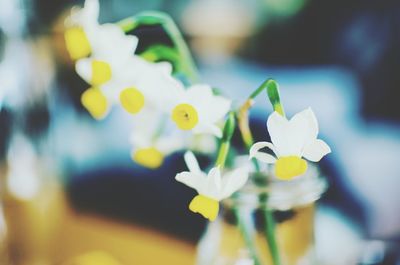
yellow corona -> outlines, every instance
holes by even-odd
[[[98,60],[93,60],[92,63],[92,73],[91,84],[94,86],[98,86],[103,84],[110,80],[112,76],[112,71],[110,66],[107,62]]]
[[[278,178],[284,180],[289,180],[293,178],[294,177],[301,175],[305,173],[307,169],[307,162],[299,157],[295,156],[288,156],[286,157],[281,157],[276,161],[275,168],[275,173],[277,177]]]
[[[145,148],[139,149],[134,152],[132,156],[132,159],[138,164],[151,169],[155,169],[160,167],[163,163],[164,159],[164,156],[160,151],[153,147],[149,147],[151,148]]]
[[[83,29],[79,27],[74,27],[67,29],[64,36],[67,50],[73,60],[76,60],[89,56],[91,52],[91,48],[90,43]]]
[[[197,125],[198,121],[198,114],[196,110],[192,105],[188,104],[179,104],[173,109],[172,116],[173,121],[176,123],[177,127],[183,130],[190,130],[194,128]]]
[[[214,221],[218,215],[219,209],[219,202],[216,200],[200,194],[193,198],[189,205],[189,209],[193,212],[198,213],[202,215],[211,221]]]
[[[105,117],[107,113],[108,109],[108,105],[106,97],[103,94],[100,89],[96,88],[89,88],[82,94],[81,98],[81,102],[82,104],[89,112],[95,119],[101,119]]]
[[[131,87],[123,90],[120,94],[120,101],[123,108],[128,112],[132,114],[138,113],[143,107],[145,103],[145,99],[142,93],[138,90],[135,88]]]

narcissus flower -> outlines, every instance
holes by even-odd
[[[137,38],[133,36],[126,36],[117,26],[110,24],[101,26],[103,31],[99,33],[97,41],[102,42],[102,45],[97,45],[96,50],[93,50],[91,57],[78,60],[75,67],[77,72],[85,81],[93,86],[99,86],[105,84],[114,78],[119,79],[126,77],[127,70],[130,70],[128,62],[130,56],[133,56],[138,42]],[[109,42],[113,39],[113,43]]]
[[[122,70],[126,67],[126,63],[129,57],[133,55],[137,46],[138,40],[135,36],[126,35],[120,27],[116,25],[108,23],[103,25],[98,24],[99,6],[98,0],[86,0],[84,8],[80,9],[72,14],[68,21],[71,26],[66,30],[65,34],[66,46],[72,58],[77,60],[76,69],[79,75],[86,81],[93,86],[98,86],[104,84],[110,80],[117,74],[123,72]],[[89,56],[90,54],[90,58],[83,58]]]
[[[180,135],[176,135],[169,133],[167,134],[162,132],[163,128],[163,120],[165,120],[165,115],[153,109],[145,109],[133,118],[134,126],[130,137],[130,141],[133,147],[131,154],[132,160],[144,167],[151,169],[157,169],[163,164],[165,157],[172,153],[185,147],[185,141]]]
[[[199,194],[190,202],[189,209],[194,212],[202,215],[206,218],[212,221],[216,219],[219,211],[219,201],[229,197],[235,192],[245,185],[249,175],[247,166],[236,169],[221,176],[220,167],[215,167],[210,170],[208,174],[201,171],[198,163],[192,152],[186,152],[184,157],[186,164],[190,171],[181,172],[176,175],[175,179],[180,182],[196,190]]]
[[[76,60],[91,55],[101,56],[104,52],[108,53],[109,50],[113,51],[113,56],[117,59],[126,58],[126,54],[133,54],[135,47],[136,49],[137,38],[134,36],[127,36],[119,26],[110,23],[101,25],[98,23],[99,9],[99,0],[86,0],[83,8],[74,11],[66,21],[67,27],[65,34],[66,47],[72,59]]]
[[[221,96],[214,95],[210,86],[206,85],[194,85],[185,90],[182,88],[179,92],[176,99],[177,103],[173,106],[171,117],[179,129],[184,130],[191,130],[195,133],[201,133],[212,134],[220,138],[222,135],[222,131],[216,124],[226,115],[229,110],[231,101]]]
[[[176,93],[176,81],[171,77],[172,68],[171,64],[166,62],[158,63],[154,63],[148,62],[138,56],[132,55],[127,61],[124,68],[119,70],[110,80],[103,84],[97,86],[100,90],[102,94],[106,97],[109,107],[115,104],[120,104],[124,110],[131,114],[137,114],[146,106],[166,112],[167,106],[166,102],[171,102],[173,97]],[[91,69],[85,61],[89,59],[83,59],[78,61],[77,66],[77,70],[79,74],[88,76],[87,72]],[[85,66],[79,64],[85,62]],[[102,77],[108,76],[103,74]]]
[[[289,120],[276,112],[272,113],[269,117],[267,122],[267,126],[271,139],[272,143],[268,142],[259,142],[254,144],[250,150],[250,158],[255,158],[263,162],[270,164],[275,164],[275,174],[277,178],[284,180],[289,180],[306,172],[307,168],[307,162],[302,157],[313,162],[318,162],[322,157],[331,152],[331,150],[325,142],[317,138],[319,129],[317,120],[311,108],[309,108],[297,114]],[[262,148],[269,148],[276,156],[260,151]]]

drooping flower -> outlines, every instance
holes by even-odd
[[[164,132],[165,120],[165,115],[154,109],[147,108],[133,118],[134,126],[130,137],[130,141],[133,147],[132,149],[131,156],[133,161],[142,166],[151,169],[157,169],[163,164],[165,157],[172,153],[185,147],[184,141],[180,135],[176,135]]]
[[[126,55],[130,53],[133,54],[137,44],[137,38],[134,36],[127,36],[119,26],[109,23],[100,25],[98,22],[99,10],[99,0],[86,0],[83,8],[76,10],[71,15],[66,22],[68,28],[66,29],[65,34],[66,47],[72,59],[77,60],[92,55],[100,56],[104,53],[108,53],[111,49],[116,60],[126,58]]]
[[[102,45],[98,45],[89,58],[79,59],[76,64],[76,72],[88,83],[93,86],[98,86],[103,85],[113,79],[118,79],[129,78],[126,74],[129,69],[129,65],[128,62],[130,57],[134,54],[138,41],[136,37],[132,36],[126,36],[121,29],[114,25],[111,24],[101,25],[100,33],[97,36],[96,42],[102,42]]]
[[[271,139],[272,143],[268,142],[259,142],[254,144],[250,150],[250,158],[255,158],[263,162],[270,164],[275,164],[275,174],[277,178],[284,180],[289,180],[306,172],[307,168],[307,162],[302,157],[313,162],[318,162],[322,157],[331,152],[330,148],[323,140],[317,139],[319,129],[317,120],[311,108],[296,114],[289,120],[276,112],[274,112],[268,117],[267,126]],[[265,152],[259,151],[264,148],[268,148],[276,155],[274,156]]]
[[[210,86],[201,84],[190,86],[187,90],[180,89],[176,99],[176,104],[174,104],[171,117],[179,129],[184,130],[191,130],[195,133],[201,133],[212,134],[220,138],[222,135],[222,130],[216,125],[228,112],[231,104],[230,100],[218,95],[214,95]]]
[[[173,101],[173,97],[176,93],[176,80],[171,76],[172,68],[171,64],[167,62],[155,63],[148,62],[138,56],[134,56],[128,61],[128,66],[118,78],[114,78],[109,82],[98,88],[107,100],[107,110],[113,105],[118,104],[126,111],[131,114],[138,114],[144,109],[156,109],[164,113],[168,110],[168,103]]]
[[[246,183],[249,175],[248,168],[244,167],[238,168],[221,176],[220,167],[215,167],[210,170],[208,174],[201,171],[198,163],[193,153],[189,151],[185,153],[184,158],[189,171],[185,171],[177,174],[175,178],[178,181],[196,190],[198,193],[189,204],[189,209],[193,212],[198,213],[212,221],[216,219],[219,211],[219,201],[229,197]]]
[[[84,106],[94,118],[101,119],[106,116],[110,108],[110,100],[104,92],[101,86],[111,83],[116,80],[123,80],[123,75],[127,75],[128,62],[129,58],[133,55],[137,46],[138,40],[135,36],[127,36],[119,26],[112,24],[98,24],[99,4],[98,0],[86,0],[83,8],[72,13],[68,20],[70,27],[66,30],[65,35],[66,47],[72,59],[77,60],[75,67],[77,72],[91,87],[82,94],[81,101]]]

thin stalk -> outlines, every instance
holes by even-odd
[[[254,102],[254,100],[261,92],[266,91],[275,111],[279,113],[284,116],[284,111],[283,107],[280,102],[279,94],[278,85],[273,79],[267,79],[264,83],[259,86],[249,97],[246,101],[239,109],[239,128],[242,135],[242,139],[248,150],[249,150],[254,143],[253,137],[250,130],[249,125],[248,113]],[[272,260],[274,265],[281,265],[279,251],[275,234],[275,228],[276,224],[271,211],[266,207],[264,212],[265,228],[264,232],[268,245],[271,255]],[[259,200],[265,202],[266,205],[269,197],[265,194],[260,196]],[[256,171],[259,172],[260,168],[258,162],[254,158],[253,161]]]
[[[225,123],[223,131],[223,135],[221,139],[220,145],[217,158],[215,164],[215,165],[220,167],[221,171],[225,165],[226,160],[229,152],[231,138],[232,138],[236,124],[235,117],[233,112],[229,112],[227,120]]]
[[[238,208],[234,206],[233,210],[238,223],[239,228],[243,237],[245,243],[249,250],[252,257],[254,261],[254,265],[261,265],[261,262],[259,258],[259,254],[257,253],[257,249],[253,239],[251,235],[252,234],[240,212]]]
[[[123,20],[117,23],[124,31],[124,32],[128,32],[142,25],[161,25],[172,41],[174,46],[179,52],[180,56],[183,60],[185,71],[189,78],[193,82],[199,81],[197,68],[194,63],[192,56],[188,47],[182,35],[177,26],[171,18],[170,16],[161,12],[151,11],[149,12],[142,12],[137,15]]]
[[[280,256],[276,238],[275,236],[275,232],[276,224],[271,210],[267,207],[266,206],[264,212],[263,210],[264,215],[265,225],[265,229],[264,234],[265,232],[266,236],[270,250],[271,256],[272,259],[274,264],[277,265],[281,264]],[[260,198],[265,200],[266,204],[268,200],[268,196],[266,193],[264,198],[260,197]]]
[[[254,142],[252,134],[249,125],[249,116],[248,112],[249,110],[252,106],[254,102],[252,98],[250,96],[249,99],[239,108],[238,115],[238,123],[239,129],[241,133],[242,139],[248,151],[250,149]],[[260,172],[260,167],[258,161],[254,158],[253,157],[252,162],[254,165],[256,172]]]
[[[215,165],[220,167],[220,170],[222,170],[224,166],[229,152],[231,139],[236,125],[234,112],[230,112],[228,118],[226,122],[223,130],[223,134],[220,145],[217,158],[215,164]],[[236,217],[238,221],[238,225],[241,233],[244,239],[246,245],[249,250],[252,257],[254,261],[254,265],[261,265],[257,251],[256,247],[253,240],[251,231],[246,223],[242,217],[240,212],[238,208],[234,207],[233,210]]]

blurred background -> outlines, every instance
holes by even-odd
[[[316,239],[324,264],[400,264],[400,48],[400,1],[343,0],[101,0],[100,23],[115,22],[141,11],[151,9],[165,11],[173,17],[188,41],[200,70],[202,80],[219,89],[238,104],[269,76],[280,83],[283,103],[289,116],[309,106],[313,108],[319,121],[321,136],[334,151],[322,161],[321,168],[329,183],[329,188],[321,200],[317,214]],[[63,43],[64,20],[73,5],[82,5],[84,1],[56,0],[0,0],[0,175],[1,179],[0,250],[0,264],[60,264],[74,255],[103,255],[110,253],[126,264],[194,264],[196,244],[205,229],[206,221],[186,209],[195,192],[174,181],[175,173],[185,169],[181,154],[173,154],[159,170],[149,170],[134,164],[130,158],[128,114],[116,111],[100,122],[93,120],[80,104],[80,95],[88,87],[74,71],[73,64],[69,59]],[[271,109],[267,101],[260,97],[251,116],[256,140],[266,136],[265,121]],[[151,40],[165,40],[166,36],[157,29],[143,29],[133,33],[143,38],[139,45],[139,50]],[[52,263],[42,257],[54,256]],[[209,162],[205,157],[201,162],[205,165]]]

